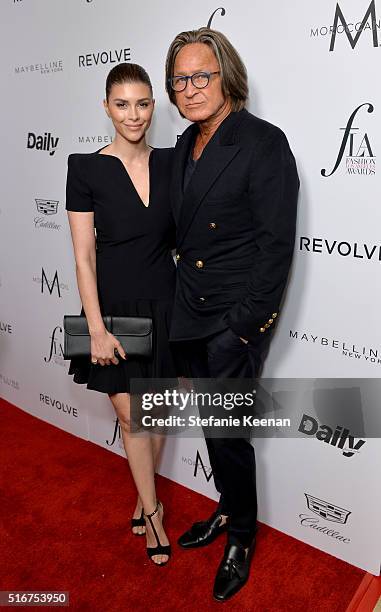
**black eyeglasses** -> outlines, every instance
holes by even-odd
[[[167,80],[172,89],[177,92],[180,92],[185,90],[187,86],[188,80],[191,80],[193,86],[199,89],[202,89],[208,86],[210,79],[211,75],[218,74],[221,72],[219,71],[212,72],[198,72],[188,76],[175,76]]]

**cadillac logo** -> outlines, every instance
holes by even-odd
[[[338,506],[329,503],[325,501],[308,494],[305,494],[307,501],[307,505],[310,510],[326,520],[343,524],[346,524],[348,517],[351,513],[351,512]]]
[[[46,215],[52,215],[57,213],[59,201],[40,199],[35,199],[38,212],[43,214]]]

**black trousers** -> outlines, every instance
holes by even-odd
[[[254,449],[248,437],[244,438],[225,437],[221,438],[205,437],[216,489],[220,494],[218,509],[221,513],[229,516],[228,541],[233,544],[238,542],[246,547],[250,544],[255,534],[257,514],[256,470]],[[217,334],[201,340],[190,341],[182,343],[182,348],[189,365],[190,374],[194,378],[231,378],[258,378],[268,343],[266,336],[256,345],[246,344],[229,328]]]

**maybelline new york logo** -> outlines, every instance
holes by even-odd
[[[310,37],[316,38],[329,35],[331,36],[330,41],[329,51],[334,52],[336,41],[336,37],[344,34],[352,49],[355,49],[363,32],[370,32],[369,41],[374,48],[379,48],[378,33],[381,25],[379,18],[377,21],[375,0],[372,0],[369,5],[361,21],[357,20],[355,21],[347,20],[339,4],[336,4],[335,12],[332,25],[326,26],[311,27],[310,32]]]
[[[381,349],[374,347],[356,344],[353,342],[341,339],[318,335],[306,330],[295,330],[289,329],[289,336],[291,340],[295,340],[305,344],[309,344],[323,349],[329,349],[339,351],[342,356],[358,361],[364,361],[369,364],[381,366]]]
[[[333,175],[339,167],[346,152],[346,173],[358,175],[374,175],[376,161],[369,137],[366,132],[359,132],[359,128],[353,126],[354,120],[361,108],[366,107],[368,113],[373,113],[375,107],[370,103],[364,103],[357,107],[352,113],[345,128],[340,128],[344,133],[335,164],[329,173],[325,168],[320,170],[323,177],[328,177]]]
[[[344,457],[351,457],[355,454],[365,445],[366,441],[362,439],[356,440],[349,430],[342,425],[338,425],[334,428],[328,425],[321,425],[318,420],[311,416],[304,413],[298,428],[298,431],[307,436],[315,436],[316,439],[339,449],[340,449]]]
[[[38,63],[21,65],[15,67],[15,74],[20,75],[28,73],[29,74],[51,74],[63,71],[63,60],[50,60],[50,61]]]
[[[300,523],[303,527],[307,527],[313,529],[318,532],[345,544],[349,544],[351,540],[347,537],[334,529],[319,522],[321,518],[330,522],[338,523],[344,525],[352,512],[341,507],[321,499],[315,497],[309,494],[305,493],[306,500],[308,509],[319,517],[314,516],[304,513],[299,514]]]

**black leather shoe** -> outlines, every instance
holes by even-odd
[[[226,520],[225,524],[220,525],[222,515],[215,511],[207,520],[194,523],[190,529],[180,536],[177,543],[184,548],[193,548],[205,546],[212,542],[221,534],[227,531],[228,523]]]
[[[219,566],[215,580],[213,592],[214,599],[221,602],[225,601],[238,592],[245,584],[249,576],[250,565],[255,546],[255,537],[246,554],[245,547],[241,545],[229,544],[225,547],[224,556]]]

